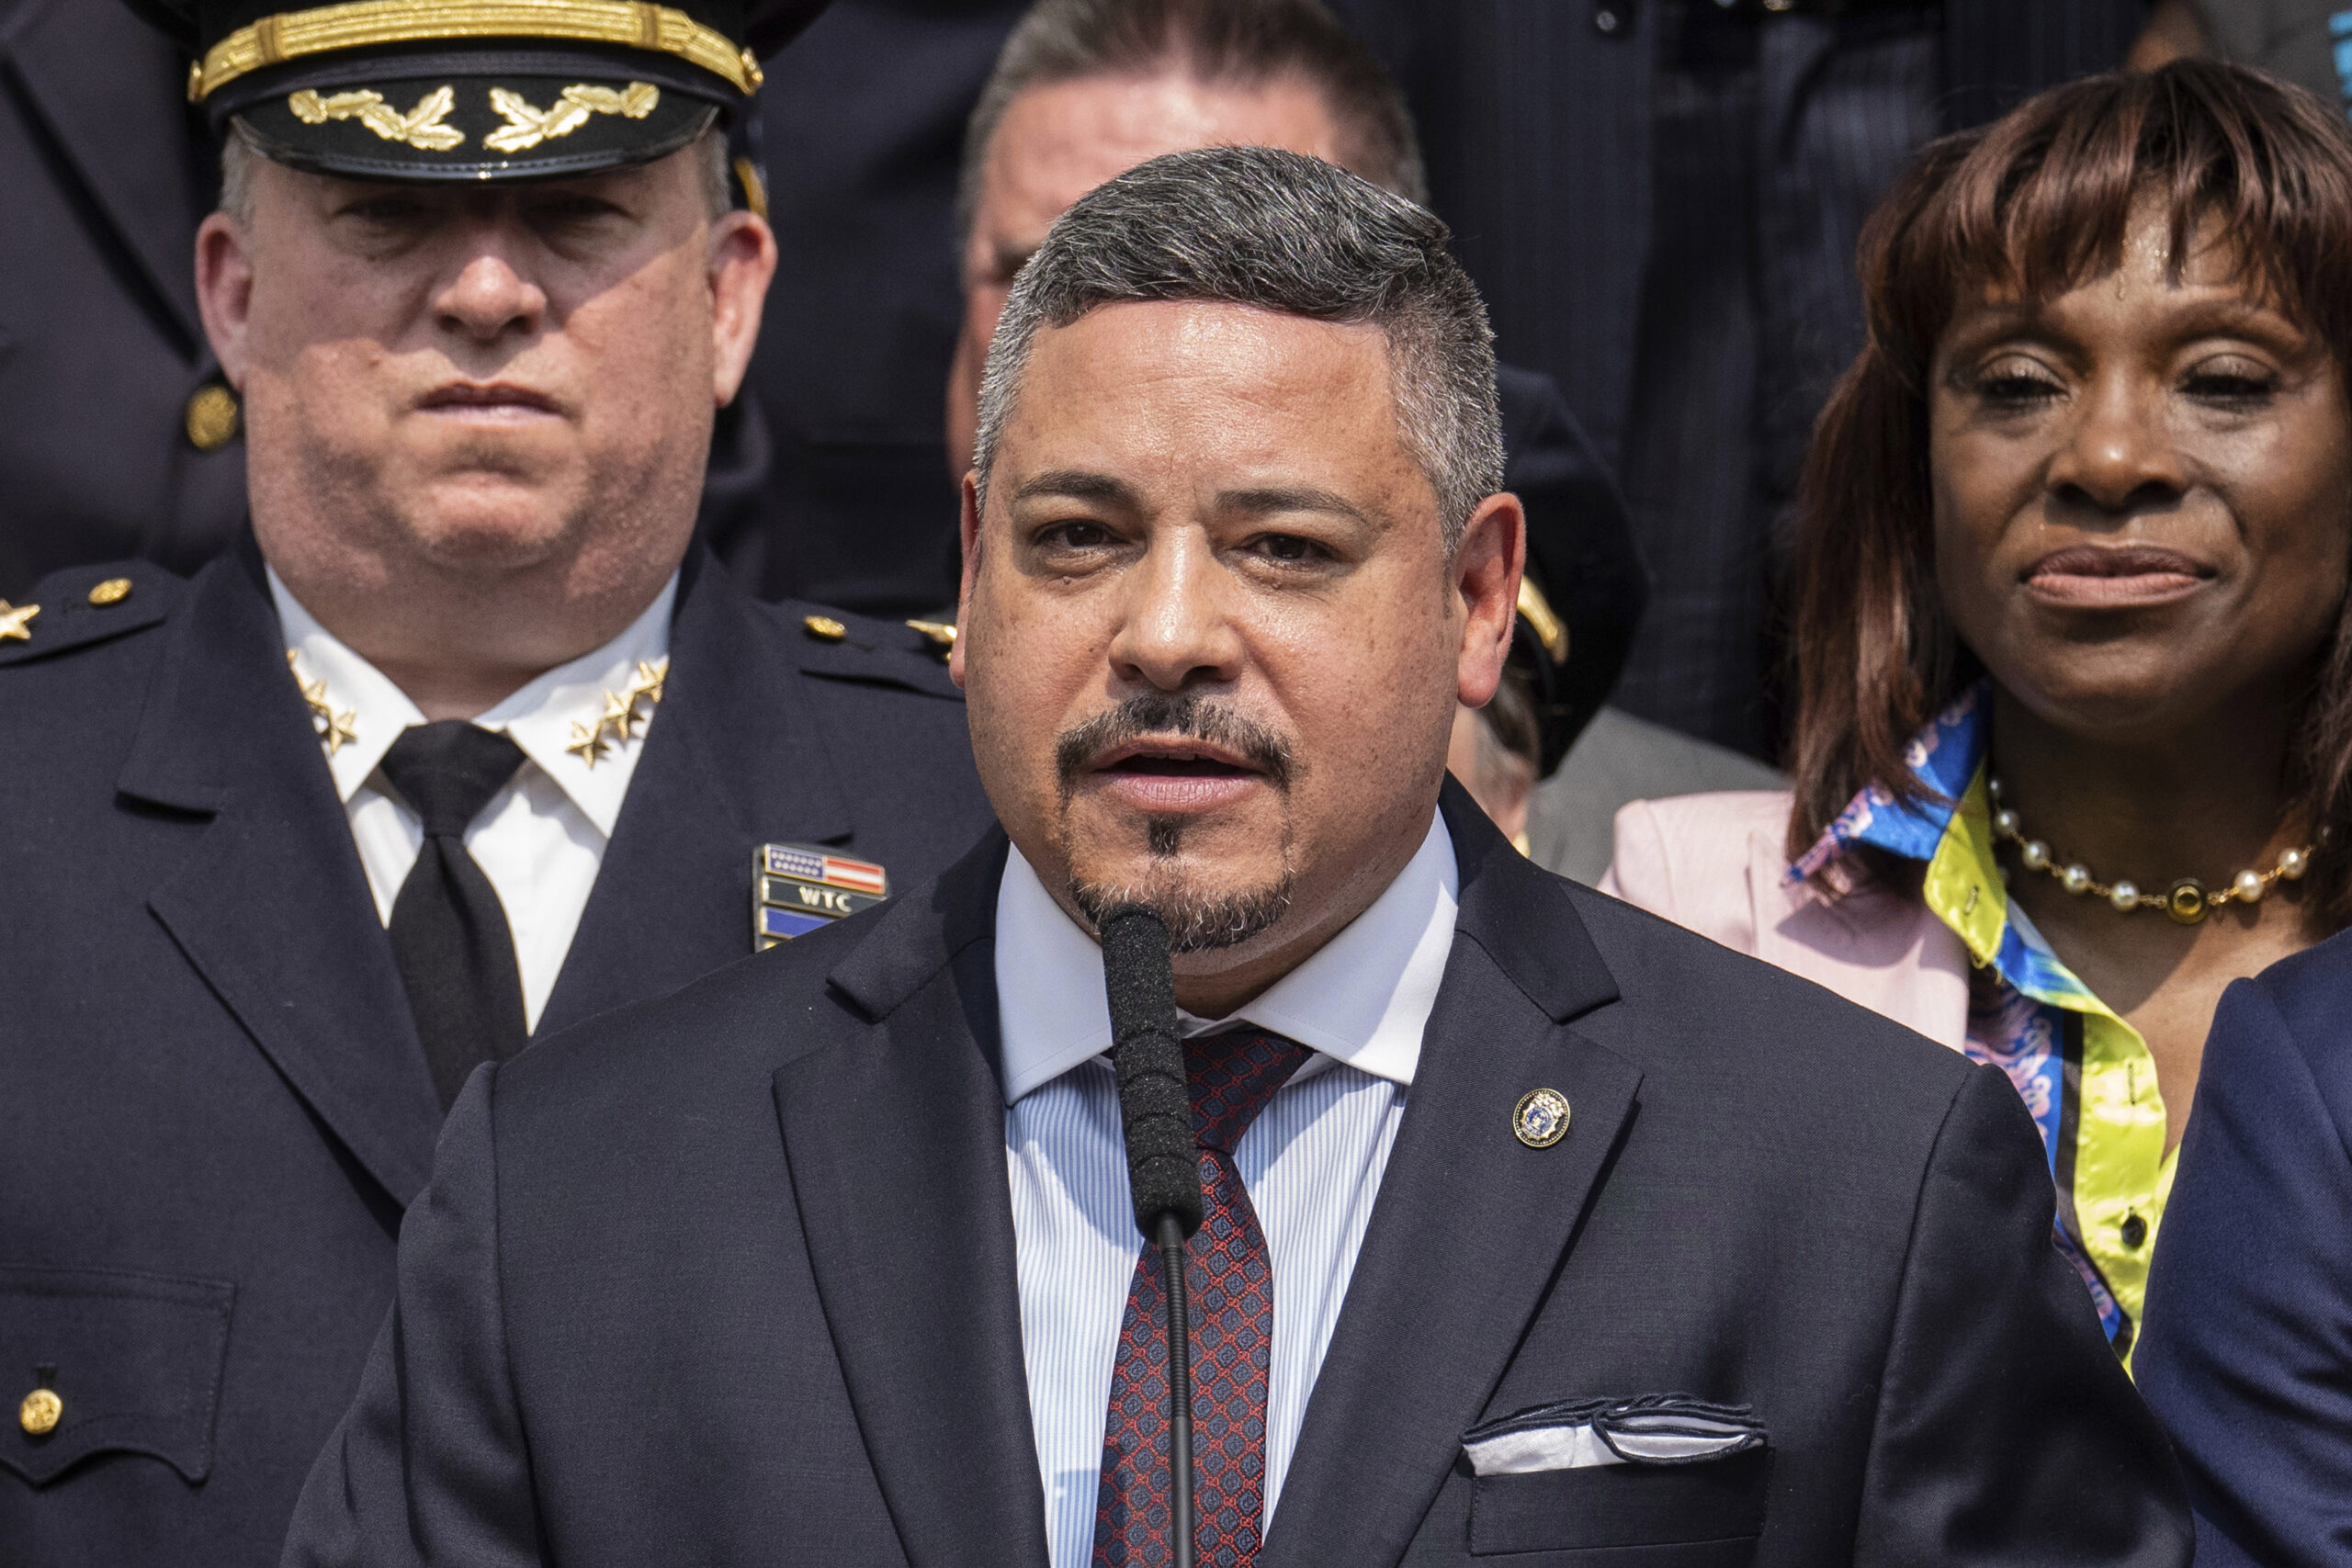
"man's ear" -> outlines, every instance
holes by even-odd
[[[957,609],[958,636],[949,651],[948,667],[951,677],[960,688],[965,682],[966,632],[971,626],[971,606],[979,563],[980,543],[980,519],[977,471],[967,471],[962,481],[959,534],[961,567]]]
[[[196,237],[195,265],[198,300],[206,334],[227,382],[241,393],[244,390],[248,362],[247,341],[254,278],[250,236],[226,215],[216,211],[204,220]]]
[[[1459,702],[1473,707],[1481,706],[1493,697],[1510,648],[1525,550],[1525,517],[1516,496],[1505,492],[1488,496],[1473,513],[1453,558],[1453,584],[1465,615],[1457,672]]]
[[[748,211],[735,210],[714,222],[710,230],[707,275],[713,299],[714,392],[717,404],[722,408],[732,401],[746,374],[757,340],[764,298],[777,263],[777,249],[772,231],[764,220]]]

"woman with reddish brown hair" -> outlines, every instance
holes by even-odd
[[[2313,97],[2238,67],[2189,60],[2144,75],[2094,77],[2042,94],[1993,126],[1933,144],[1872,218],[1861,248],[1870,339],[1820,419],[1800,498],[1793,791],[1634,804],[1619,815],[1612,892],[1844,993],[2008,1073],[2041,1130],[2057,1189],[2060,1244],[2080,1269],[2118,1353],[2128,1358],[2208,1027],[2223,987],[2352,922],[2352,637],[2346,634],[2352,548],[2352,134]]]

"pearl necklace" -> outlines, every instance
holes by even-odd
[[[2070,894],[2103,897],[2120,913],[2144,908],[2161,908],[2178,924],[2199,924],[2211,909],[2228,902],[2257,903],[2278,879],[2299,880],[2307,874],[2316,844],[2283,850],[2269,871],[2241,870],[2221,889],[2210,889],[2196,878],[2181,877],[2162,893],[2143,893],[2129,879],[2103,885],[2079,862],[2060,866],[2048,842],[2025,836],[2017,813],[2002,805],[2002,786],[1997,779],[1988,779],[1994,835],[2018,845],[2020,861],[2029,871],[2046,873],[2057,879]],[[2317,842],[2324,843],[2330,835],[2323,829]]]

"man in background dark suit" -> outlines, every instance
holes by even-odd
[[[1021,276],[992,347],[965,520],[958,650],[980,771],[1005,827],[932,886],[645,1007],[612,1014],[469,1081],[402,1238],[399,1296],[350,1415],[312,1473],[288,1543],[288,1564],[739,1562],[1159,1563],[1170,1549],[1158,1257],[1135,1235],[1096,928],[1139,903],[1168,928],[1207,1218],[1190,1250],[1202,1562],[1369,1568],[1538,1552],[1557,1562],[2185,1564],[2188,1524],[2168,1454],[2047,1235],[2052,1204],[2030,1124],[2005,1079],[1805,985],[1544,874],[1511,851],[1442,771],[1453,711],[1491,694],[1508,647],[1524,539],[1502,471],[1484,314],[1429,214],[1314,158],[1235,147],[1158,158],[1082,197]]]
[[[774,249],[758,219],[726,209],[721,122],[744,101],[741,46],[780,43],[806,6],[687,17],[709,66],[662,49],[582,56],[562,33],[507,39],[491,55],[398,33],[367,56],[306,51],[273,75],[237,69],[254,36],[234,11],[189,16],[216,67],[198,85],[229,138],[222,209],[202,224],[196,288],[210,344],[251,413],[251,529],[189,581],[145,562],[66,569],[0,612],[0,867],[9,921],[0,950],[0,1101],[29,1134],[0,1143],[0,1378],[17,1418],[0,1436],[0,1555],[14,1568],[111,1563],[255,1564],[275,1555],[303,1473],[349,1395],[390,1292],[394,1234],[425,1177],[444,1111],[471,1066],[614,1006],[650,998],[938,870],[989,820],[937,637],[841,613],[754,603],[690,539],[713,422],[748,359]]]

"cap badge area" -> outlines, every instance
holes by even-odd
[[[485,137],[485,144],[494,151],[512,154],[568,135],[588,122],[594,114],[617,115],[631,119],[643,119],[658,107],[661,94],[654,85],[633,81],[623,90],[583,85],[567,86],[553,107],[542,111],[512,91],[496,87],[490,89],[490,103],[508,123]]]
[[[820,846],[792,843],[772,843],[760,846],[753,854],[753,951],[762,951],[884,901],[889,894],[888,874],[883,866],[838,855]]]
[[[1565,1137],[1571,1120],[1571,1108],[1566,1097],[1551,1088],[1538,1088],[1523,1095],[1518,1101],[1512,1114],[1512,1129],[1519,1141],[1532,1148],[1549,1148]]]
[[[652,84],[632,81],[623,90],[583,84],[565,87],[553,106],[543,110],[509,88],[492,87],[487,95],[490,106],[505,123],[483,136],[484,144],[492,151],[511,155],[570,135],[599,114],[642,120],[660,106],[661,90]],[[455,89],[447,84],[426,95],[404,115],[376,91],[361,89],[323,96],[308,88],[290,94],[287,107],[296,118],[312,127],[354,118],[379,138],[422,151],[448,152],[465,145],[465,132],[446,121],[456,107]]]
[[[313,126],[355,118],[380,138],[425,151],[447,151],[462,145],[465,135],[456,128],[442,123],[455,107],[454,88],[445,85],[424,97],[406,116],[397,111],[377,92],[363,89],[323,96],[308,88],[289,95],[288,110],[300,121]]]

